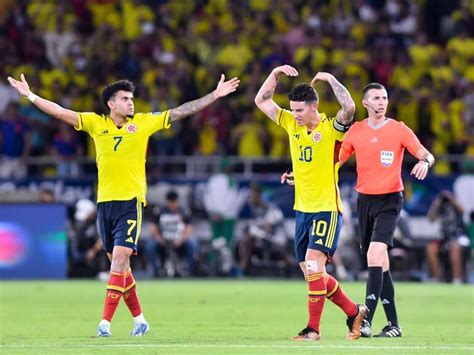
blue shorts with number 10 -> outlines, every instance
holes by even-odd
[[[296,211],[295,228],[295,254],[298,263],[304,261],[307,249],[313,249],[321,251],[331,257],[335,252],[337,248],[339,234],[342,226],[342,214],[336,211],[321,212],[315,213],[308,213]]]

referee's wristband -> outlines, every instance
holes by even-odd
[[[426,158],[424,158],[420,160],[427,163],[429,168],[431,167],[430,161]]]
[[[38,96],[30,91],[27,96],[27,99],[32,103],[34,103],[38,97]]]

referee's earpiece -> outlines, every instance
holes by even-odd
[[[363,102],[363,106],[367,109],[370,109],[374,111],[376,115],[377,114],[379,113],[376,109],[369,105],[365,102],[363,100],[362,104]]]

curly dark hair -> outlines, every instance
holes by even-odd
[[[130,92],[133,94],[135,90],[135,86],[134,85],[131,81],[127,80],[121,80],[110,84],[104,88],[101,94],[102,103],[104,104],[107,109],[109,109],[107,103],[116,93],[117,92],[122,90],[123,91]]]
[[[304,83],[300,84],[299,84],[292,88],[288,94],[288,97],[290,101],[303,101],[308,103],[315,102],[319,102],[319,97],[315,89],[308,84]]]

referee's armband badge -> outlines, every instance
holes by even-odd
[[[394,158],[394,152],[392,151],[381,151],[380,156],[380,160],[383,166],[388,167],[392,165]]]

